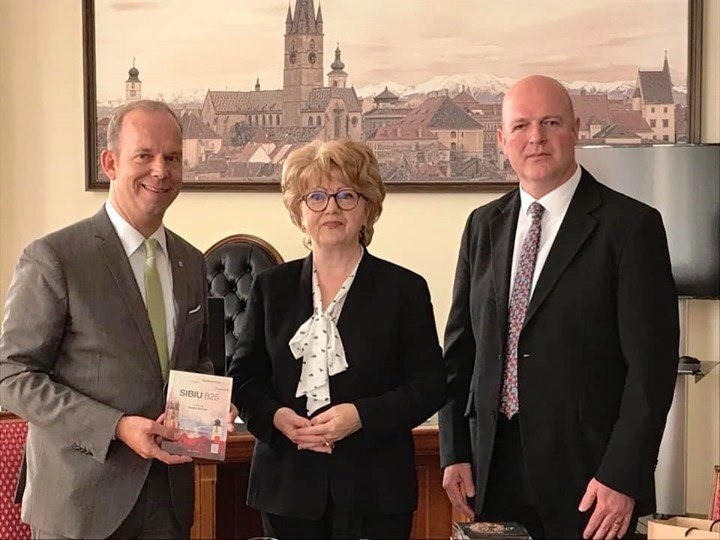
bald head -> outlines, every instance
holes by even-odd
[[[518,176],[523,189],[538,199],[561,185],[571,177],[577,168],[574,157],[574,146],[578,137],[579,122],[575,117],[570,96],[561,83],[549,77],[534,75],[522,79],[514,84],[505,95],[502,108],[502,129],[498,130],[499,143]]]
[[[561,105],[565,114],[571,119],[575,119],[574,111],[571,99],[565,87],[560,82],[553,78],[541,75],[532,75],[521,79],[512,85],[503,98],[502,111],[503,127],[508,116],[508,109],[514,101],[526,101],[534,97],[546,100],[551,99]]]

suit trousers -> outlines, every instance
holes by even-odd
[[[534,540],[545,538],[582,538],[583,532],[594,509],[594,505],[587,512],[571,511],[565,516],[557,516],[550,520],[542,518],[530,485],[524,458],[519,422],[519,415],[515,414],[511,420],[502,415],[498,417],[497,426],[486,491],[484,507],[478,519],[489,521],[510,521],[522,524]],[[625,538],[634,538],[638,517],[634,514]]]
[[[327,506],[322,516],[316,520],[309,520],[293,517],[282,516],[261,512],[264,531],[266,536],[278,539],[315,539],[319,538],[356,539],[362,538],[377,539],[408,539],[411,533],[413,513],[356,515],[349,509],[338,508],[334,503],[329,491],[327,501]]]
[[[494,444],[485,494],[484,506],[478,519],[485,521],[505,521],[521,523],[534,539],[545,538],[546,534],[532,495],[524,460],[518,417],[517,413],[511,420],[501,413],[498,417]]]
[[[188,539],[190,531],[181,530],[174,512],[171,497],[168,472],[168,466],[154,459],[146,480],[135,504],[128,515],[114,532],[110,535],[109,539],[128,539],[132,538],[143,539]],[[32,539],[57,539],[63,537],[32,528]],[[105,488],[112,489],[112,485]]]

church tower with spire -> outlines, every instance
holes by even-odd
[[[296,0],[294,14],[289,6],[287,11],[284,56],[283,113],[283,124],[287,126],[297,126],[301,125],[300,111],[303,103],[307,102],[312,89],[323,87],[323,23],[321,7],[315,13],[314,0]]]
[[[141,100],[141,87],[142,83],[139,77],[139,72],[135,65],[135,60],[133,57],[133,66],[128,72],[128,78],[126,81],[126,90],[125,103],[128,103]]]
[[[331,87],[336,87],[345,88],[346,86],[348,74],[344,71],[345,65],[341,59],[341,51],[338,45],[335,51],[335,59],[331,66],[332,70],[328,74],[328,85]]]

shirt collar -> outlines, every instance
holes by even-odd
[[[580,166],[576,164],[576,169],[572,176],[564,183],[539,199],[535,199],[520,186],[521,210],[526,216],[530,205],[534,202],[537,202],[542,205],[545,210],[545,214],[551,216],[562,215],[568,207],[580,180],[582,171]]]
[[[112,204],[110,200],[107,200],[105,205],[108,216],[120,240],[126,254],[129,258],[144,243],[145,237],[125,220],[117,211]],[[162,251],[167,254],[165,229],[162,223],[155,232],[150,236],[157,240]]]

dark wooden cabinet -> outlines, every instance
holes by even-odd
[[[195,522],[191,534],[192,538],[248,538],[262,535],[262,527],[259,514],[245,504],[245,499],[254,439],[248,432],[229,435],[225,463],[196,460],[195,466]],[[453,519],[452,508],[442,488],[442,474],[439,463],[438,431],[436,425],[424,425],[413,430],[419,490],[418,508],[414,516],[412,538],[449,538]]]

